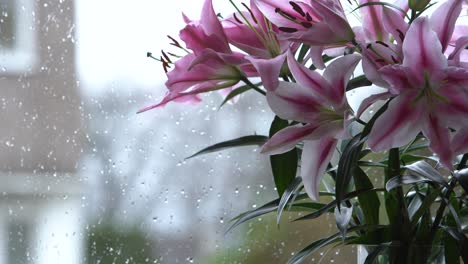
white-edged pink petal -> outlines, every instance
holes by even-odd
[[[369,135],[368,142],[369,147],[375,152],[381,152],[396,147],[400,147],[410,142],[421,130],[420,119],[425,106],[413,103],[417,94],[412,95],[398,96],[390,102],[388,108],[376,121]]]
[[[281,130],[276,133],[262,146],[261,153],[270,155],[274,155],[283,153],[288,151],[294,148],[298,142],[302,140],[311,134],[318,127],[315,125],[304,125],[306,126],[299,125],[294,126],[290,126]]]
[[[282,67],[284,63],[286,58],[286,54],[281,54],[274,58],[268,59],[264,59],[247,56],[246,59],[250,61],[253,64],[260,76],[264,87],[269,91],[273,91],[277,88],[279,83],[278,78]]]
[[[442,46],[442,51],[445,51],[451,39],[454,30],[455,24],[461,12],[461,7],[463,0],[448,0],[435,10],[431,16],[430,21],[432,28],[437,34]]]
[[[458,39],[455,44],[455,47],[451,54],[449,55],[448,60],[449,58],[449,63],[454,66],[460,66],[460,58],[462,54],[462,52],[467,52],[466,49],[467,46],[468,48],[468,35]],[[467,30],[466,34],[468,34],[468,28],[467,26]]]
[[[383,41],[388,38],[387,34],[388,33],[384,31],[382,15],[382,5],[366,5],[368,6],[363,6],[359,9],[363,22],[362,21],[364,32],[368,41]],[[375,3],[379,3],[379,0],[360,0],[359,3],[361,5],[366,4],[370,2]]]
[[[453,155],[450,144],[450,139],[449,130],[443,123],[436,115],[428,115],[423,121],[422,129],[423,133],[430,141],[430,149],[439,156],[440,161],[446,168],[451,169],[453,168],[451,160]]]
[[[285,82],[281,81],[275,91],[268,91],[266,96],[268,104],[274,113],[283,119],[288,120],[294,120],[302,122],[307,122],[315,120],[319,110],[320,105],[317,100],[312,94],[309,89],[295,83]]]
[[[392,94],[388,92],[384,92],[382,93],[374,94],[364,99],[361,103],[359,107],[356,115],[358,118],[362,115],[364,111],[368,109],[371,105],[380,100],[385,100],[391,97],[393,95]]]
[[[340,57],[328,65],[323,74],[323,78],[328,81],[331,87],[328,93],[328,99],[333,102],[337,105],[342,105],[345,98],[346,87],[349,80],[361,58],[361,56],[357,54],[352,54]]]
[[[387,31],[393,36],[397,43],[402,44],[409,25],[407,24],[402,16],[401,12],[395,10],[384,6],[382,10],[382,22],[385,29]]]
[[[289,68],[292,74],[296,80],[298,84],[308,89],[310,94],[318,98],[324,99],[327,98],[328,90],[332,89],[328,84],[322,77],[320,74],[307,68],[296,60],[291,52],[288,52],[287,59]]]
[[[418,79],[419,82],[424,83],[424,76],[426,73],[430,75],[440,71],[447,67],[447,60],[443,53],[441,44],[437,35],[431,28],[427,17],[419,17],[413,21],[405,37],[403,44],[403,50],[404,56],[403,65],[407,67],[414,74],[414,78]]]
[[[337,140],[333,138],[328,137],[324,137],[319,140],[305,140],[301,158],[302,163],[301,168],[301,176],[303,181],[304,187],[307,193],[312,200],[318,200],[319,196],[319,190],[321,181],[326,170],[328,164],[335,150]]]

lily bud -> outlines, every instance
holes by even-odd
[[[424,10],[427,6],[429,4],[430,0],[408,0],[408,4],[410,9],[416,11],[420,11]]]

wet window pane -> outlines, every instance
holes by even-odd
[[[246,211],[255,209],[277,197],[269,166],[268,157],[259,153],[259,147],[249,146],[212,153],[190,159],[185,159],[208,145],[247,135],[267,135],[273,115],[268,109],[264,98],[253,92],[240,97],[236,104],[227,104],[220,109],[223,97],[216,92],[203,97],[203,103],[195,105],[171,103],[163,108],[137,115],[137,110],[161,99],[166,90],[164,85],[166,78],[161,63],[146,57],[148,51],[157,53],[162,49],[180,54],[181,50],[173,50],[167,35],[176,37],[183,26],[182,11],[190,18],[198,19],[203,1],[172,0],[168,1],[74,0],[0,0],[0,178],[0,235],[0,264],[15,263],[60,264],[66,263],[283,263],[311,241],[336,229],[327,214],[315,223],[289,223],[297,214],[292,213],[283,219],[278,230],[274,214],[256,218],[225,234],[233,218]],[[354,263],[354,253],[332,250],[312,255],[313,262]],[[235,10],[227,1],[215,1],[216,8],[226,15]]]

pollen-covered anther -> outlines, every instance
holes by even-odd
[[[248,10],[255,24],[258,24],[258,22],[255,17],[252,11],[246,4],[242,2],[241,4]]]
[[[237,16],[234,12],[233,16],[236,21],[240,24],[244,24]]]
[[[168,63],[172,63],[172,62],[168,55],[162,50],[161,51],[161,52],[163,56]]]
[[[375,41],[375,43],[379,44],[385,47],[389,48],[389,45],[381,41]]]
[[[289,33],[293,33],[298,31],[298,29],[286,27],[279,27],[278,29],[281,31]]]
[[[179,42],[169,35],[166,36],[173,42],[169,44],[171,44],[172,45],[180,48],[182,47]]]
[[[305,17],[306,15],[305,13],[300,6],[296,3],[292,1],[291,1],[288,3],[292,6],[293,10],[294,10],[302,16]]]
[[[398,32],[400,40],[403,41],[405,36],[404,35],[402,31],[398,29],[395,30]]]
[[[286,12],[285,12],[279,8],[277,8],[276,7],[275,12],[279,14],[285,18],[292,21],[296,21],[296,18],[290,14],[289,14]]]
[[[303,27],[307,28],[311,28],[312,26],[312,24],[308,22],[302,22],[300,23]]]

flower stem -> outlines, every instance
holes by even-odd
[[[246,77],[242,77],[241,79],[245,84],[249,86],[256,91],[261,94],[265,96],[266,94],[266,92],[262,90],[254,84]]]

